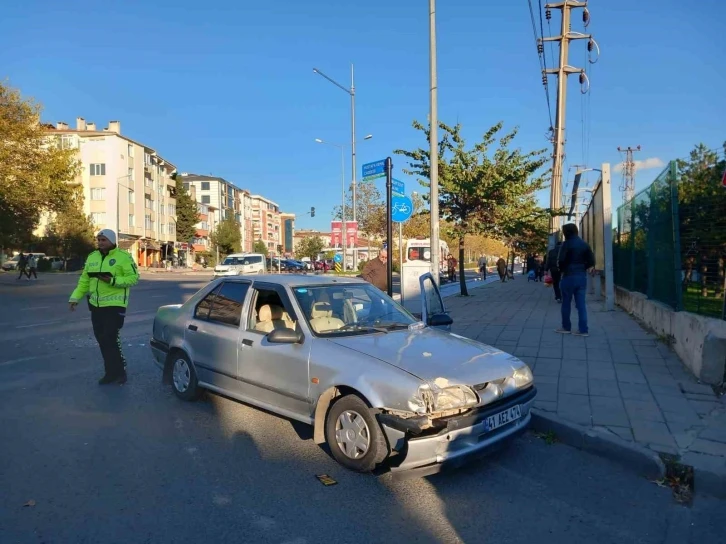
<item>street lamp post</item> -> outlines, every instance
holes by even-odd
[[[346,253],[347,239],[345,212],[345,194],[346,196],[345,177],[344,150],[345,146],[341,144],[330,143],[316,137],[315,141],[318,143],[330,145],[339,148],[341,153],[341,236],[342,260],[343,272],[347,271],[346,265],[347,259]]]
[[[356,150],[355,105],[354,67],[351,63],[351,86],[348,88],[334,80],[316,68],[313,68],[313,72],[318,74],[350,95],[351,101],[351,161],[352,185],[353,221],[356,222],[357,218],[356,204],[357,200],[356,177]],[[353,267],[356,268],[357,264],[357,254],[354,247],[353,256]]]

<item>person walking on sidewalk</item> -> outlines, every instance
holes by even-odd
[[[482,253],[478,261],[478,266],[481,278],[481,280],[485,280],[486,279],[487,267],[487,259],[485,255],[483,254]]]
[[[587,272],[595,265],[594,256],[590,246],[579,237],[577,227],[573,222],[563,225],[562,230],[565,240],[562,244],[558,256],[558,267],[561,273],[560,287],[562,296],[561,314],[562,318],[562,327],[555,331],[566,335],[571,332],[571,305],[573,297],[578,313],[578,331],[573,333],[580,336],[588,336],[588,329],[586,303]]]
[[[558,256],[562,243],[558,240],[554,248],[548,252],[545,264],[545,271],[549,272],[552,279],[552,283],[556,302],[562,302],[562,296],[560,286],[561,275],[560,270],[558,267]]]
[[[496,263],[497,271],[499,275],[501,282],[506,282],[507,269],[505,260],[500,256]]]
[[[127,382],[126,362],[121,349],[120,332],[123,325],[129,300],[129,289],[139,281],[139,273],[131,255],[116,246],[116,233],[110,229],[102,229],[97,236],[98,249],[89,255],[76,288],[70,296],[69,303],[70,310],[74,311],[77,304],[86,295],[88,303],[94,335],[99,345],[104,362],[105,374],[99,381],[100,386],[117,382],[122,384]]]

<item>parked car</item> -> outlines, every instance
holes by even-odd
[[[304,263],[290,259],[283,260],[286,271],[291,272],[302,272],[306,270],[306,267]]]
[[[265,275],[253,278],[223,278],[208,284],[184,303],[158,308],[150,344],[154,360],[179,399],[195,400],[204,388],[313,426],[316,443],[327,443],[334,458],[348,469],[367,473],[383,462],[391,470],[417,469],[430,473],[484,451],[522,432],[531,421],[530,409],[536,394],[531,369],[516,357],[495,348],[449,332],[452,321],[430,273],[420,279],[423,296],[420,317],[412,314],[371,284],[355,278],[323,278],[319,276]]]

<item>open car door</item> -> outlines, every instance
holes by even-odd
[[[447,313],[438,286],[437,286],[431,273],[424,273],[419,279],[421,291],[422,311],[421,320],[428,326],[450,331],[453,320]]]

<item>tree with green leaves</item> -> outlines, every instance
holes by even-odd
[[[684,281],[686,289],[692,278],[694,265],[697,266],[700,277],[700,296],[706,298],[713,292],[716,298],[722,298],[726,268],[726,188],[721,186],[721,180],[726,170],[726,141],[721,153],[709,149],[703,144],[699,144],[691,151],[688,159],[677,161],[678,172],[679,228],[683,267],[686,271]],[[670,190],[668,186],[663,192]]]
[[[375,237],[383,237],[385,233],[386,223],[386,206],[382,195],[378,188],[373,181],[362,181],[357,183],[356,194],[356,219],[358,223],[358,230],[361,236],[368,238]],[[346,221],[352,221],[353,217],[352,194],[348,192],[346,203]],[[341,206],[336,206],[333,210],[333,218],[336,220],[341,220]]]
[[[175,179],[176,185],[175,195],[176,201],[176,235],[177,241],[182,242],[191,243],[196,234],[197,227],[196,226],[199,222],[199,213],[197,203],[193,200],[188,191],[184,188],[182,178],[174,173],[171,178]]]
[[[317,236],[307,236],[300,241],[295,251],[296,255],[300,257],[308,257],[312,261],[317,261],[319,254],[325,249],[325,244],[321,237]]]
[[[256,240],[253,246],[253,252],[262,254],[266,256],[268,255],[268,249],[265,243],[261,240]]]
[[[54,212],[63,208],[72,197],[72,189],[68,184],[80,173],[80,164],[76,157],[77,149],[63,149],[58,138],[49,130],[50,126],[40,123],[41,107],[38,103],[22,97],[19,91],[0,83],[0,184],[0,252],[3,247],[19,246],[32,239],[32,232],[39,222],[42,211]]]
[[[45,243],[54,249],[54,253],[63,258],[65,262],[74,257],[84,258],[94,249],[95,227],[90,216],[85,214],[83,208],[83,195],[80,188],[76,188],[67,204],[53,216],[46,228],[45,237]]]
[[[500,237],[502,232],[522,217],[520,208],[535,192],[544,187],[546,173],[534,175],[547,162],[546,149],[524,153],[519,149],[510,149],[510,145],[517,133],[515,129],[496,140],[503,126],[502,121],[489,129],[479,142],[469,149],[461,132],[461,125],[450,126],[439,122],[443,135],[438,146],[439,209],[442,218],[449,223],[449,231],[459,242],[459,258],[461,295],[468,295],[464,273],[464,243],[466,235],[481,234]],[[430,166],[428,149],[419,148],[412,151],[396,149],[395,153],[408,157],[408,168],[403,169],[405,173],[418,176],[420,185],[430,187]],[[423,133],[428,141],[430,129],[415,120],[412,126]],[[499,146],[492,153],[491,149],[496,142]]]
[[[209,237],[213,245],[219,248],[219,253],[225,256],[233,253],[237,253],[241,251],[241,231],[240,224],[232,217],[228,217],[217,224],[215,229]]]

